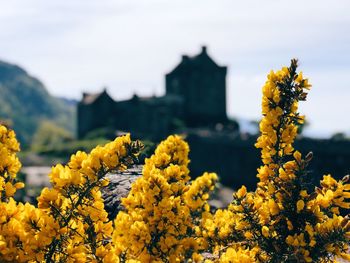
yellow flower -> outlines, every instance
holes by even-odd
[[[20,189],[24,188],[25,186],[26,185],[22,182],[18,182],[14,184],[14,186],[17,190]]]
[[[236,194],[238,198],[242,198],[246,195],[247,191],[246,187],[244,186],[242,186],[237,192]]]
[[[267,226],[263,226],[261,231],[263,236],[267,238],[269,237],[269,228]]]
[[[291,230],[289,231],[293,230],[294,227],[293,226],[292,222],[289,220],[287,220],[287,224],[288,230]]]
[[[16,187],[11,184],[13,183],[8,182],[5,184],[5,188],[6,196],[9,197],[13,196],[16,191]]]
[[[300,211],[304,209],[305,204],[303,200],[298,200],[297,205],[296,203],[297,209],[298,214]]]
[[[298,164],[301,164],[301,153],[299,151],[295,151],[293,155]]]

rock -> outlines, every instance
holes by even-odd
[[[105,209],[107,212],[110,220],[114,220],[116,217],[119,211],[123,210],[123,207],[121,203],[121,198],[126,197],[130,191],[131,185],[138,177],[142,175],[142,166],[135,166],[123,172],[115,173],[107,175],[107,177],[110,181],[109,185],[101,189],[102,193],[102,196],[104,200]]]

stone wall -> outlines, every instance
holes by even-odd
[[[190,158],[191,160],[190,167],[192,175],[197,176],[206,171],[217,172],[220,178],[222,184],[235,188],[237,188],[244,184],[250,189],[254,189],[257,182],[256,173],[257,175],[257,168],[261,166],[260,151],[254,147],[256,141],[256,137],[230,134],[223,134],[206,131],[197,132],[189,132],[186,139],[190,146]],[[304,155],[311,151],[313,152],[313,159],[309,168],[313,183],[317,184],[324,174],[331,174],[336,178],[340,179],[345,175],[350,173],[350,141],[317,140],[306,138],[296,140],[295,147]]]

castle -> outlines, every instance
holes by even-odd
[[[166,95],[159,97],[141,97],[134,95],[131,99],[122,101],[114,101],[108,94],[106,89],[97,94],[91,94],[83,93],[83,97],[78,106],[78,137],[82,138],[91,132],[95,130],[108,127],[117,131],[130,132],[135,137],[156,140],[161,139],[180,128],[208,127],[212,127],[219,123],[227,123],[226,104],[226,80],[227,66],[219,66],[208,54],[205,45],[197,56],[190,57],[184,54],[180,63],[169,73],[165,75],[166,91]]]
[[[97,94],[83,94],[83,98],[78,105],[78,135],[80,139],[97,129],[109,128],[114,131],[130,132],[134,138],[149,139],[156,141],[163,139],[168,135],[180,130],[186,133],[186,140],[189,144],[191,149],[190,156],[191,161],[190,168],[192,176],[200,175],[205,171],[215,171],[219,174],[222,184],[232,187],[238,187],[244,184],[250,189],[254,189],[257,183],[256,170],[261,164],[259,150],[254,147],[257,136],[237,132],[238,126],[232,128],[234,122],[228,120],[226,113],[226,77],[227,67],[217,65],[208,55],[205,47],[203,47],[201,53],[193,57],[183,56],[181,62],[169,73],[165,75],[166,89],[166,94],[161,97],[142,98],[135,95],[131,99],[123,101],[114,101],[105,90]],[[304,156],[312,149],[315,157],[310,166],[313,176],[314,183],[319,182],[321,175],[332,173],[338,180],[350,172],[348,163],[350,159],[350,141],[320,140],[300,137],[296,142],[296,146]],[[215,125],[220,123],[225,125]]]

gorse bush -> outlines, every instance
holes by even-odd
[[[263,118],[260,123],[261,136],[257,140],[256,147],[261,149],[261,154],[263,165],[258,170],[259,181],[256,191],[248,194],[244,186],[234,194],[232,203],[227,210],[218,210],[211,219],[206,222],[208,237],[212,244],[213,250],[220,258],[221,262],[333,262],[336,256],[350,259],[348,254],[350,233],[350,223],[349,218],[340,216],[340,208],[349,209],[350,184],[347,184],[348,176],[338,182],[329,175],[323,177],[319,187],[314,188],[310,184],[310,176],[307,170],[308,165],[312,158],[311,152],[304,159],[301,154],[293,148],[293,143],[297,133],[297,126],[304,121],[304,117],[298,114],[298,102],[306,99],[306,92],[310,87],[309,82],[296,72],[297,60],[292,60],[290,68],[285,67],[277,72],[271,72],[263,88],[263,95],[262,108]]]
[[[136,142],[131,142],[129,135],[120,137],[102,147],[98,146],[88,154],[80,152],[72,156],[67,166],[58,165],[52,169],[50,176],[52,189],[44,188],[38,198],[38,208],[28,204],[17,204],[12,197],[20,183],[15,183],[15,173],[19,170],[20,164],[15,156],[18,146],[13,132],[2,126],[1,142],[2,156],[0,165],[3,182],[0,189],[4,189],[0,206],[0,254],[3,261],[34,262],[117,262],[112,254],[108,254],[111,250],[111,243],[106,241],[111,239],[113,228],[107,217],[101,196],[100,188],[109,183],[104,177],[108,173],[114,170],[124,170],[131,164],[139,151],[140,145]]]
[[[214,188],[217,177],[214,173],[207,173],[191,182],[188,169],[188,146],[179,136],[171,136],[160,144],[151,158],[146,160],[143,170],[143,175],[133,185],[128,197],[123,200],[123,204],[127,212],[120,212],[115,221],[115,228],[113,236],[113,240],[117,250],[117,254],[123,259],[133,259],[143,262],[183,262],[187,258],[201,259],[200,255],[195,252],[205,250],[206,240],[202,237],[201,224],[203,219],[209,217],[208,192]]]
[[[298,102],[305,100],[310,86],[307,79],[297,72],[297,60],[292,60],[290,67],[269,74],[263,89],[262,111],[263,118],[260,124],[261,136],[257,139],[256,147],[261,149],[262,166],[258,170],[259,184],[254,192],[248,192],[243,185],[233,196],[232,203],[225,209],[219,209],[213,214],[207,201],[217,181],[217,174],[206,173],[191,182],[189,174],[188,145],[178,136],[170,136],[158,146],[153,156],[145,160],[142,176],[135,181],[128,196],[121,201],[126,210],[120,212],[113,222],[108,220],[100,190],[108,184],[107,174],[114,171],[123,171],[133,164],[143,147],[139,141],[131,141],[129,135],[119,137],[103,146],[98,146],[89,153],[79,152],[72,156],[68,164],[54,166],[49,176],[52,187],[43,189],[38,199],[38,206],[16,202],[13,197],[17,189],[23,188],[24,184],[15,179],[21,165],[16,155],[19,150],[19,145],[12,130],[4,126],[0,127],[0,262],[198,262],[335,262],[337,258],[349,259],[350,225],[349,216],[342,217],[340,210],[348,211],[350,204],[350,187],[348,175],[338,182],[327,174],[317,187],[311,185],[308,166],[312,158],[311,152],[304,157],[293,146],[298,127],[305,120],[298,112]]]

